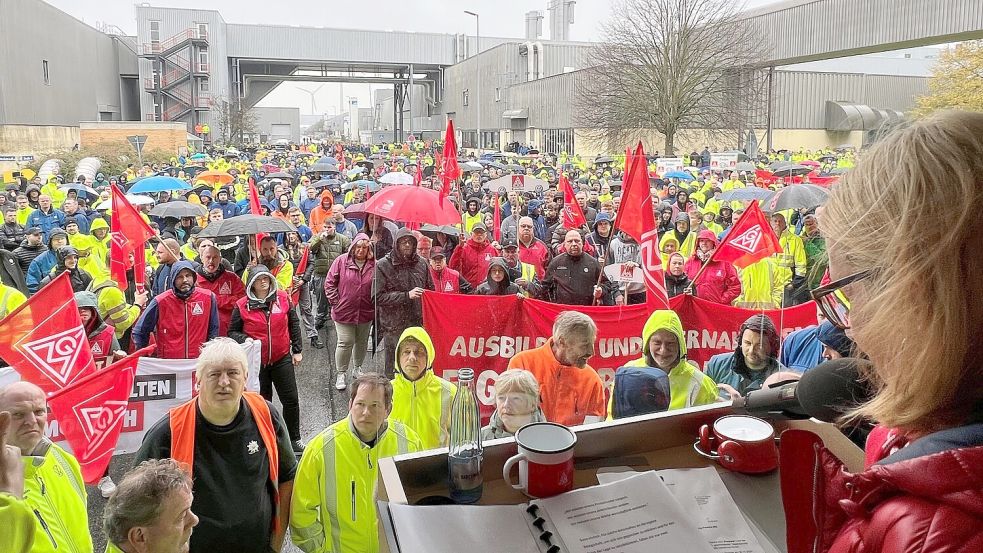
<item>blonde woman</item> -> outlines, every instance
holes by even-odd
[[[539,407],[539,386],[537,380],[530,372],[520,369],[510,369],[500,374],[495,382],[495,400],[496,408],[491,417],[488,425],[481,429],[481,439],[489,439],[513,436],[516,431],[524,425],[534,422],[542,422],[546,421],[542,411]]]
[[[884,430],[867,441],[868,466],[861,474],[850,474],[809,434],[782,441],[782,481],[789,529],[789,551],[850,552],[983,552],[983,330],[983,252],[979,242],[983,226],[983,113],[951,112],[929,118],[885,138],[860,157],[855,168],[837,185],[819,218],[821,231],[827,238],[831,284],[813,291],[828,320],[844,329],[873,363],[868,375],[877,393],[852,415],[875,421]]]

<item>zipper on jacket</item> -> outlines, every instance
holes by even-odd
[[[352,522],[356,522],[356,509],[357,505],[356,496],[356,483],[353,478],[351,481],[351,512]]]
[[[33,511],[41,526],[49,538],[52,544],[54,549],[58,549],[58,545],[56,541],[47,524],[41,514],[36,508]]]
[[[184,340],[185,358],[189,358],[189,326],[188,309],[189,305],[187,303],[184,310],[185,325]]]
[[[820,452],[818,443],[813,445],[814,455],[813,475],[812,498],[812,511],[813,521],[816,530],[813,544],[812,553],[819,553],[823,530],[820,521],[821,514],[819,511],[821,507],[819,502],[821,499],[819,496],[819,488],[821,480],[821,475]]]
[[[272,312],[266,312],[267,332],[267,344],[269,362],[272,363]],[[274,305],[278,305],[278,298],[274,300]],[[272,311],[272,307],[271,305],[270,311]]]
[[[38,476],[36,477],[41,485],[42,495],[51,511],[54,515],[62,528],[67,528],[64,519],[62,518],[57,506],[52,503],[51,497],[46,494],[46,487],[42,477]],[[68,546],[70,550],[74,552],[78,551],[78,547],[73,540],[71,535],[69,532]],[[51,532],[43,519],[42,520],[39,512],[38,516],[41,521],[42,526],[52,539],[52,543],[57,547]]]

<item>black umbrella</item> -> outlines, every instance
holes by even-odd
[[[721,194],[718,200],[723,201],[740,200],[740,201],[763,200],[771,197],[773,192],[767,189],[756,187],[748,187],[744,188],[735,188]]]
[[[270,179],[274,178],[283,179],[288,179],[292,180],[294,175],[284,172],[276,172],[266,175],[266,178]]]
[[[805,175],[813,171],[813,168],[807,166],[795,164],[786,164],[788,165],[783,165],[773,170],[774,175],[784,177]]]
[[[195,204],[185,201],[169,201],[157,205],[150,211],[150,215],[161,217],[173,217],[177,218],[188,217],[200,217],[207,216],[207,210],[203,205]]]
[[[249,235],[261,233],[271,233],[296,232],[296,228],[285,220],[275,217],[248,214],[240,215],[207,225],[199,234],[199,238],[210,238]]]
[[[777,191],[764,203],[762,210],[772,212],[803,208],[810,209],[819,206],[827,200],[829,193],[827,189],[813,184],[794,184]]]
[[[603,164],[612,163],[615,161],[612,157],[608,156],[603,156],[596,158],[594,161],[595,164]]]
[[[442,233],[451,236],[457,236],[460,234],[460,230],[456,227],[452,225],[441,225],[441,226],[429,224],[425,224],[418,230],[423,234],[433,238],[436,233]]]
[[[336,179],[322,179],[312,184],[313,187],[320,189],[328,187],[342,186],[345,184],[343,181]]]

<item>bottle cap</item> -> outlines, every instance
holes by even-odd
[[[472,380],[474,377],[474,373],[473,369],[469,368],[463,368],[459,370],[458,375],[459,380],[466,381]]]

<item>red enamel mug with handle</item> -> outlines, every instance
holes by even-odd
[[[695,451],[705,457],[716,460],[723,467],[736,472],[751,474],[760,474],[775,470],[778,466],[778,451],[775,441],[774,427],[765,420],[755,417],[743,415],[728,415],[717,420],[711,425],[704,424],[699,430],[699,438],[694,444]]]

